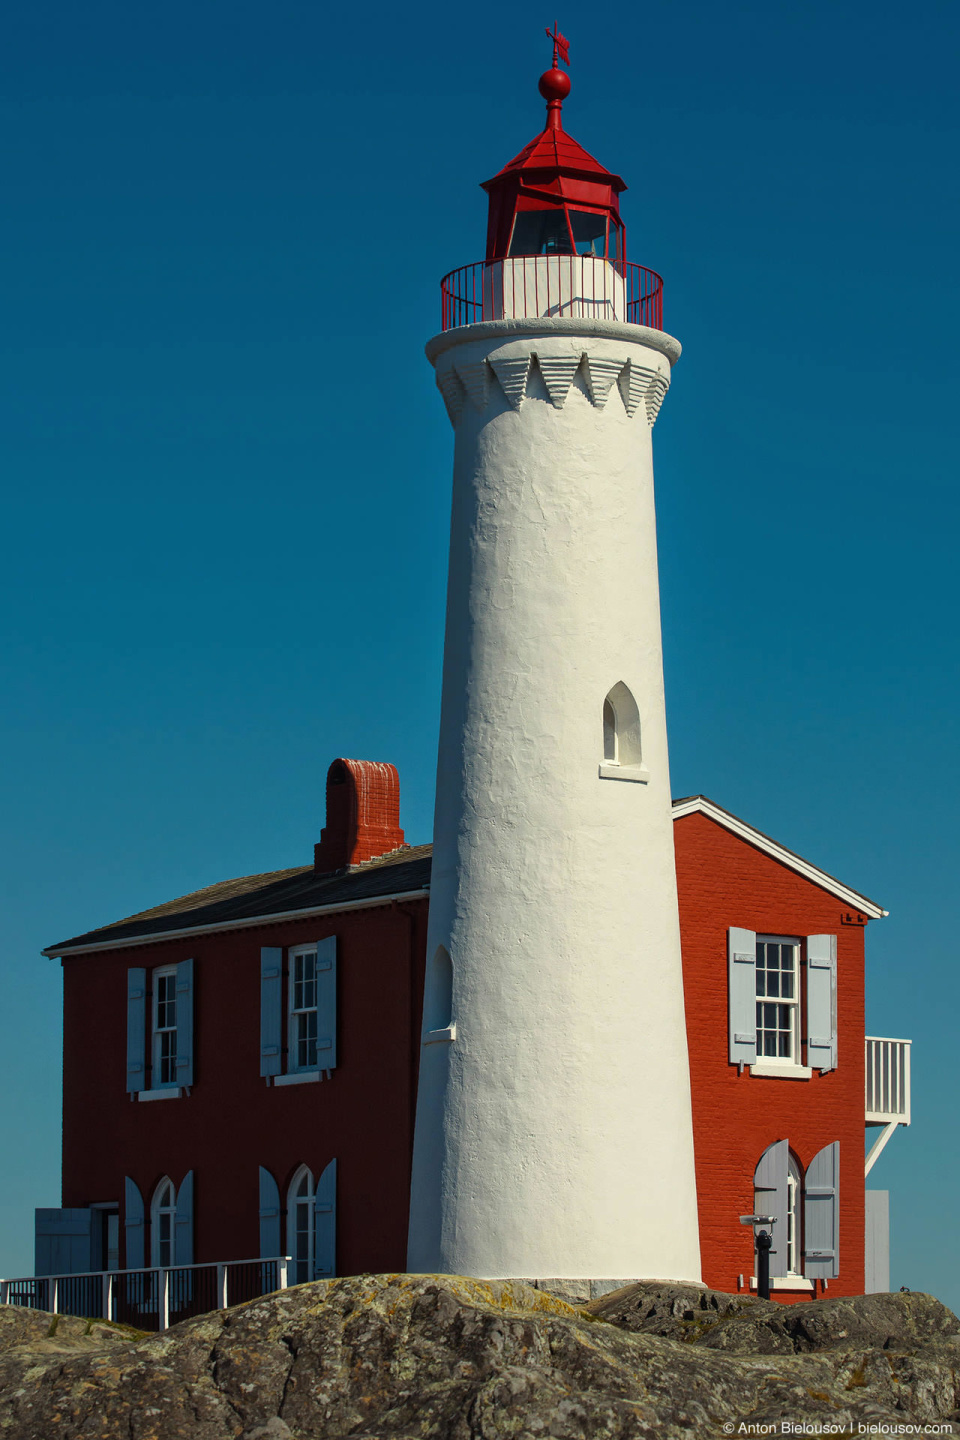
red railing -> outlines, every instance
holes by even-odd
[[[550,255],[518,257],[476,262],[448,273],[441,282],[441,326],[444,331],[484,320],[540,317],[605,318],[662,330],[663,280],[656,272],[634,263],[608,261],[599,257]]]

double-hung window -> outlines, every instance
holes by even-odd
[[[337,937],[328,937],[288,948],[264,947],[261,951],[261,1027],[260,1072],[270,1085],[300,1084],[328,1077],[337,1065]]]
[[[290,997],[288,1038],[289,1070],[295,1072],[316,1071],[318,1067],[317,1050],[318,991],[317,976],[317,947],[313,946],[291,949],[289,976]]]
[[[838,1062],[837,1015],[837,936],[826,933],[802,937],[760,933],[731,926],[728,933],[729,1062],[760,1076],[809,1079],[817,1069],[823,1074],[836,1068]]]
[[[776,1060],[786,1063],[800,1063],[799,941],[760,935],[756,941],[756,1058]]]
[[[156,967],[151,972],[141,966],[127,970],[127,1091],[140,1099],[170,1099],[186,1093],[194,1082],[194,960],[190,957],[173,965]]]
[[[178,1036],[177,1017],[177,970],[173,967],[168,969],[154,970],[153,975],[153,1035],[152,1070],[154,1088],[178,1084],[177,1069]]]

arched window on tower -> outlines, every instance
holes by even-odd
[[[425,980],[423,1043],[428,1044],[443,1041],[453,1041],[456,1037],[456,1029],[453,1019],[453,964],[447,948],[440,944],[429,963]]]
[[[630,689],[622,682],[618,682],[609,692],[602,704],[602,759],[599,772],[601,778],[645,782],[649,779],[649,772],[642,758],[640,714]]]

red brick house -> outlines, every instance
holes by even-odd
[[[399,825],[399,780],[393,766],[337,759],[327,777],[327,824],[311,865],[226,881],[47,949],[64,967],[63,1208],[37,1212],[37,1274],[137,1269],[290,1254],[295,1277],[404,1270],[429,897],[430,846],[406,847]],[[908,1042],[870,1042],[902,1049],[871,1051],[871,1111],[865,1112],[864,941],[866,923],[883,909],[698,795],[674,803],[674,825],[704,1281],[717,1289],[748,1288],[754,1271],[754,1232],[739,1217],[754,1212],[776,1216],[771,1274],[783,1300],[862,1292],[865,1284],[864,1124],[909,1122]]]

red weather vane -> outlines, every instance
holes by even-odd
[[[554,45],[553,64],[555,70],[558,65],[558,58],[565,64],[569,66],[569,42],[559,31],[558,26],[555,19],[553,32],[548,27],[545,32],[548,38],[552,40]]]

